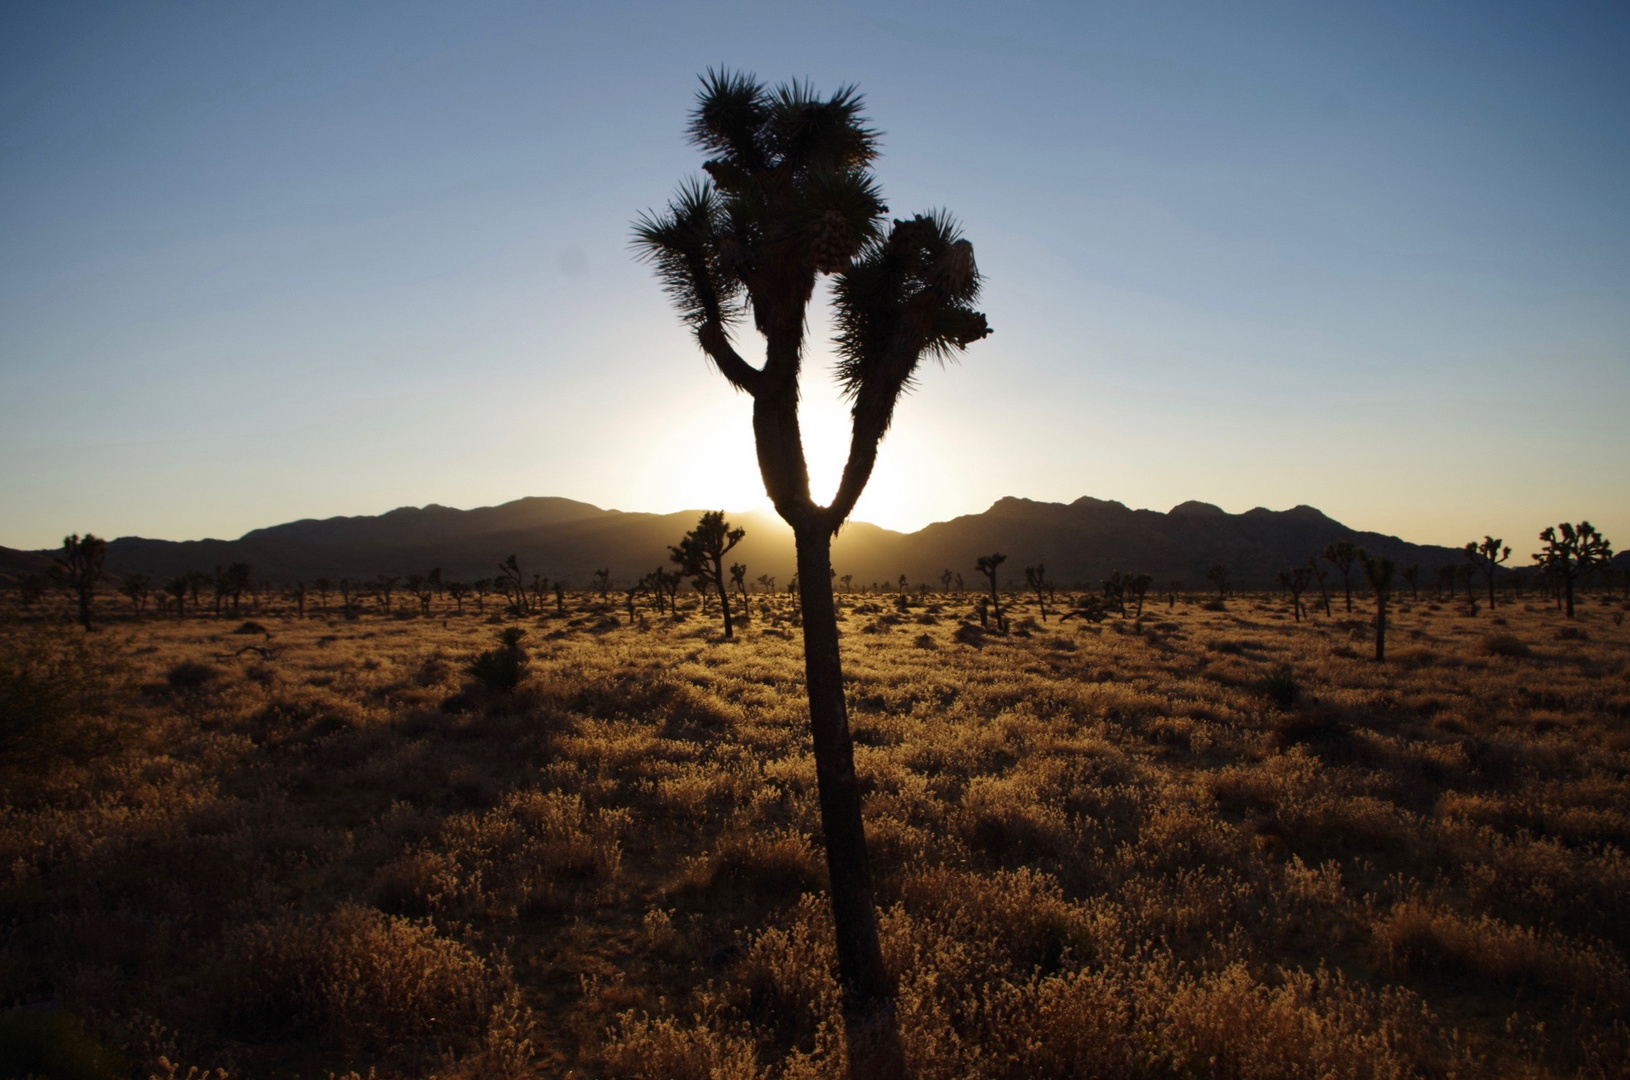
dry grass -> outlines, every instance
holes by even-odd
[[[14,622],[0,628],[10,693],[39,716],[0,778],[0,981],[8,1007],[55,1000],[149,1076],[431,1076],[822,1077],[842,1075],[843,1054],[795,614],[784,598],[760,599],[732,644],[701,616],[638,623],[578,596],[565,615],[527,619],[527,676],[512,693],[465,685],[464,666],[494,641],[487,617],[305,619],[253,611],[269,656],[244,652],[237,620],[109,624],[88,648],[68,631]],[[1292,621],[1281,603],[1237,596],[1222,611],[1160,606],[1138,621],[1046,623],[1017,601],[1010,635],[979,631],[972,598],[934,597],[907,612],[850,598],[843,642],[888,961],[898,975],[907,1052],[921,1077],[1334,1077],[1622,1075],[1630,1046],[1630,638],[1617,603],[1589,600],[1572,626],[1539,604],[1476,615],[1427,602],[1399,605],[1389,665],[1370,664],[1362,620]]]

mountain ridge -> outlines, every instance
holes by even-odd
[[[1278,571],[1301,562],[1333,541],[1349,540],[1404,567],[1418,562],[1427,581],[1440,565],[1463,563],[1459,548],[1413,544],[1397,537],[1352,528],[1305,504],[1278,511],[1259,506],[1234,515],[1213,504],[1188,499],[1163,513],[1084,495],[1066,504],[1004,495],[980,513],[964,514],[905,534],[857,520],[846,524],[833,541],[833,563],[839,575],[852,575],[856,583],[937,581],[946,568],[972,584],[976,557],[1000,551],[1009,555],[1003,579],[1023,583],[1025,566],[1043,562],[1058,585],[1093,584],[1115,570],[1150,573],[1160,582],[1207,589],[1206,570],[1221,562],[1236,586],[1270,586]],[[696,522],[700,510],[659,513],[614,510],[555,496],[528,496],[501,504],[464,510],[435,504],[399,507],[381,514],[302,519],[250,530],[236,540],[171,541],[125,536],[109,541],[107,567],[115,575],[143,573],[162,578],[241,561],[253,564],[259,576],[275,582],[328,577],[402,576],[440,566],[448,580],[493,577],[500,559],[515,553],[524,571],[585,586],[596,568],[611,568],[613,584],[625,584],[668,562],[668,547]],[[770,510],[730,515],[748,534],[731,558],[747,563],[750,579],[764,573],[788,581],[795,565],[791,530]],[[50,553],[0,550],[0,571],[15,576],[47,563]]]

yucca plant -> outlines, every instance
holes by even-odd
[[[707,155],[704,177],[684,182],[665,210],[641,215],[634,228],[634,247],[653,267],[700,347],[734,388],[751,396],[757,460],[769,499],[795,534],[807,687],[852,1075],[903,1076],[904,1062],[894,1018],[893,985],[882,963],[844,693],[831,576],[830,545],[868,481],[900,395],[912,383],[923,357],[946,358],[990,333],[984,316],[971,307],[981,285],[971,246],[948,215],[935,213],[885,223],[886,206],[871,171],[879,136],[862,117],[863,99],[852,85],[824,98],[797,81],[770,89],[752,75],[708,71],[689,124],[690,141]],[[839,383],[853,406],[850,453],[835,498],[823,507],[812,497],[797,408],[808,305],[820,275],[832,276]],[[734,335],[747,320],[764,340],[764,363],[757,367],[739,353]]]
[[[500,647],[481,652],[464,665],[463,672],[490,690],[505,694],[513,692],[524,678],[530,661],[521,643],[527,632],[522,627],[505,627],[497,636]]]

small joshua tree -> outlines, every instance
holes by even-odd
[[[1288,571],[1278,572],[1278,579],[1292,599],[1295,622],[1302,621],[1303,612],[1302,595],[1307,589],[1312,575],[1309,567],[1305,565],[1295,567]]]
[[[611,572],[609,568],[602,568],[594,571],[593,575],[595,583],[595,589],[599,592],[602,604],[607,603],[610,586],[609,581]]]
[[[1420,565],[1416,563],[1404,568],[1400,572],[1400,576],[1409,587],[1412,601],[1418,599],[1418,585]]]
[[[320,610],[326,611],[329,594],[334,591],[335,585],[333,581],[325,576],[320,576],[313,580],[312,587],[318,594]]]
[[[1361,560],[1364,574],[1374,592],[1376,603],[1375,630],[1375,662],[1380,663],[1385,661],[1385,637],[1388,605],[1394,571],[1393,561],[1385,557],[1373,559],[1366,552],[1359,550],[1356,555]]]
[[[1126,609],[1125,605],[1127,574],[1117,569],[1110,576],[1102,582],[1101,591],[1107,605],[1112,605],[1122,618],[1126,618]]]
[[[1039,564],[1025,567],[1025,574],[1027,585],[1037,596],[1042,622],[1047,622],[1046,591],[1050,586],[1046,579],[1046,571],[1045,564]],[[949,587],[950,573],[948,569],[942,576],[942,584]]]
[[[56,558],[52,570],[56,577],[76,596],[80,621],[86,632],[92,629],[91,610],[95,589],[102,577],[106,550],[106,541],[88,532],[82,539],[77,533],[64,538],[62,554]]]
[[[1151,575],[1140,573],[1127,576],[1125,580],[1125,586],[1126,594],[1134,600],[1136,605],[1135,617],[1141,618],[1146,596],[1153,583],[1153,579]]]
[[[525,615],[530,612],[524,578],[515,554],[511,554],[499,564],[500,578],[498,579],[499,586],[511,603],[517,615]]]
[[[185,612],[185,601],[189,591],[190,582],[186,575],[173,578],[164,585],[164,592],[174,599],[176,615],[178,619],[184,618]]]
[[[1213,565],[1206,573],[1207,579],[1217,588],[1219,601],[1225,599],[1229,591],[1230,573],[1226,564],[1220,562]]]
[[[744,616],[747,612],[749,601],[746,585],[746,578],[747,566],[742,563],[733,563],[730,568],[730,579],[742,601]]]
[[[464,583],[456,581],[445,582],[446,594],[454,600],[457,613],[462,614],[462,602],[471,592],[470,586]]]
[[[722,511],[709,511],[702,515],[696,527],[686,533],[679,544],[670,548],[671,559],[680,566],[680,573],[693,576],[703,587],[711,586],[716,589],[723,609],[724,636],[727,641],[733,637],[733,622],[725,580],[724,557],[745,535],[744,528],[731,528]]]
[[[945,214],[919,215],[884,226],[885,207],[870,167],[877,154],[877,134],[865,123],[860,95],[850,86],[825,99],[797,82],[770,89],[751,76],[708,72],[692,116],[689,137],[706,155],[706,178],[685,184],[664,212],[644,215],[636,225],[636,244],[653,265],[699,345],[733,387],[751,397],[757,458],[770,502],[794,532],[812,736],[833,909],[836,947],[851,1076],[903,1077],[904,1059],[895,1019],[893,981],[882,961],[861,810],[862,788],[854,767],[830,570],[830,546],[868,482],[899,399],[924,359],[950,356],[990,333],[985,318],[970,306],[981,288],[972,248]],[[824,507],[812,495],[797,410],[808,306],[820,275],[831,275],[840,385],[853,403],[850,451],[836,494]],[[738,352],[731,330],[748,319],[765,340],[764,364],[757,368]]]
[[[132,601],[135,616],[139,617],[143,614],[147,600],[151,592],[151,579],[148,575],[140,574],[132,574],[126,576],[120,586],[120,592]]]
[[[1503,541],[1486,535],[1483,542],[1470,541],[1464,547],[1463,554],[1470,564],[1486,578],[1489,608],[1492,612],[1496,606],[1495,578],[1500,564],[1508,560],[1512,552],[1512,548],[1503,545]]]
[[[998,568],[1008,557],[1002,553],[995,553],[988,556],[980,556],[976,561],[976,570],[985,575],[988,581],[991,607],[999,629],[1005,631],[1005,623],[997,587]]]
[[[1564,522],[1555,527],[1548,527],[1538,535],[1545,547],[1532,556],[1543,572],[1553,577],[1560,586],[1565,603],[1566,618],[1574,618],[1574,583],[1597,569],[1606,567],[1613,557],[1610,543],[1586,520],[1574,525]]]
[[[1352,610],[1352,571],[1360,551],[1350,540],[1328,543],[1321,553],[1321,557],[1336,567],[1342,575],[1345,597],[1346,610],[1349,614]]]

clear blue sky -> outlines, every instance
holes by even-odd
[[[983,508],[1002,494],[1063,501],[1085,494],[1161,509],[1194,497],[1234,510],[1311,503],[1354,525],[1439,543],[1503,534],[1524,557],[1542,525],[1585,516],[1630,547],[1630,10],[1620,3],[1178,4],[282,4],[6,4],[0,20],[0,544],[45,548],[70,531],[177,538],[225,536],[296,517],[379,512],[403,504],[482,505],[542,493],[640,511],[758,504],[746,407],[706,366],[627,247],[629,221],[700,165],[681,135],[700,71],[714,64],[862,89],[885,140],[879,174],[896,213],[944,205],[960,216],[990,282],[985,306],[997,332],[907,400],[858,517],[901,529]],[[808,409],[817,477],[835,478],[842,418],[816,353]]]

